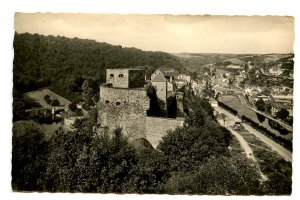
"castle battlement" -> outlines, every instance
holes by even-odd
[[[145,70],[141,69],[134,69],[128,68],[130,69],[107,69],[106,78],[106,83],[108,83],[112,84],[113,87],[126,88],[140,88],[144,87],[145,81]]]

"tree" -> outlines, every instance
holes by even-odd
[[[219,158],[210,159],[206,162],[197,166],[195,170],[187,172],[178,171],[174,173],[167,183],[163,185],[163,189],[166,193],[175,194],[191,194],[226,195],[247,195],[251,194],[262,195],[262,188],[259,181],[260,175],[255,169],[252,165],[253,165],[250,160],[239,158],[241,159],[234,159],[230,158],[218,157]]]
[[[120,129],[116,130],[111,138],[105,134],[100,136],[93,133],[88,132],[84,129],[79,129],[71,134],[55,134],[50,140],[50,153],[48,158],[45,185],[48,191],[73,192],[88,192],[117,193],[129,191],[127,187],[124,187],[133,174],[133,169],[137,162],[136,154],[134,149],[123,136]]]
[[[196,73],[195,71],[191,73],[191,77],[193,80],[197,80],[198,76],[197,71]]]
[[[211,105],[207,99],[197,97],[193,97],[193,101],[188,103],[188,106],[187,106],[190,111],[186,119],[186,123],[193,126],[203,126],[206,122],[208,120],[214,119],[214,110]]]
[[[165,156],[161,153],[153,149],[148,149],[137,149],[137,157],[138,161],[133,170],[130,178],[124,186],[128,188],[128,192],[139,193],[158,193],[162,192],[161,189],[162,184],[166,182],[170,176],[170,171],[169,164]]]
[[[206,84],[204,90],[202,91],[203,95],[203,96],[209,98],[207,97],[211,97],[213,98],[215,94],[215,91],[212,89],[213,87],[211,83],[212,82],[206,81]]]
[[[257,102],[255,104],[256,108],[260,111],[264,112],[266,108],[266,105],[263,99],[259,98],[261,99],[257,100]]]
[[[20,191],[31,191],[42,190],[43,186],[42,181],[43,183],[45,173],[47,157],[48,152],[47,149],[47,143],[44,134],[42,133],[38,124],[32,121],[20,121],[14,123],[13,127],[12,150],[12,186],[13,190]]]
[[[283,108],[281,109],[276,113],[276,117],[277,117],[282,120],[286,120],[289,115],[289,113],[287,109]]]
[[[26,106],[24,102],[20,99],[14,99],[13,104],[13,121],[24,120],[26,118],[25,111]]]
[[[51,101],[51,105],[54,106],[59,106],[60,102],[59,104],[59,100],[55,99]]]
[[[71,102],[73,103],[69,104],[68,108],[73,112],[77,109],[77,106],[75,102]]]
[[[256,113],[257,117],[259,121],[259,122],[263,123],[265,121],[265,117],[262,115],[258,113]]]
[[[194,169],[195,167],[213,157],[225,156],[228,152],[228,147],[230,139],[230,134],[227,130],[222,128],[215,123],[211,122],[202,127],[184,126],[186,127],[179,128],[167,134],[158,145],[158,149],[166,155],[169,163],[170,163],[170,169],[175,170],[189,171]]]

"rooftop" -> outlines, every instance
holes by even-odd
[[[152,82],[167,82],[166,78],[161,74],[157,74],[151,81]]]

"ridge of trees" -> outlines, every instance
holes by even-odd
[[[97,42],[93,40],[73,38],[68,38],[61,36],[45,36],[37,34],[21,33],[23,34],[15,33],[14,42],[14,55],[13,70],[14,88],[23,93],[27,91],[43,87],[51,86],[51,89],[68,98],[73,98],[78,96],[81,91],[81,87],[84,80],[88,79],[97,80],[98,83],[105,82],[105,74],[107,68],[131,68],[144,66],[147,75],[159,67],[171,67],[179,69],[183,66],[177,57],[164,52],[143,51],[135,48],[125,48],[121,46],[116,46],[101,42]]]

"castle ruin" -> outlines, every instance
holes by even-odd
[[[161,139],[166,134],[168,130],[174,130],[177,126],[182,126],[184,122],[184,118],[172,118],[150,117],[147,116],[147,111],[150,107],[150,101],[145,88],[145,71],[140,69],[132,69],[107,69],[106,80],[105,84],[100,85],[100,99],[98,103],[98,124],[100,124],[100,130],[106,131],[108,133],[112,133],[117,128],[122,128],[123,134],[131,140],[142,138],[148,139],[155,149]],[[159,94],[167,97],[167,90],[163,90],[165,94]]]

